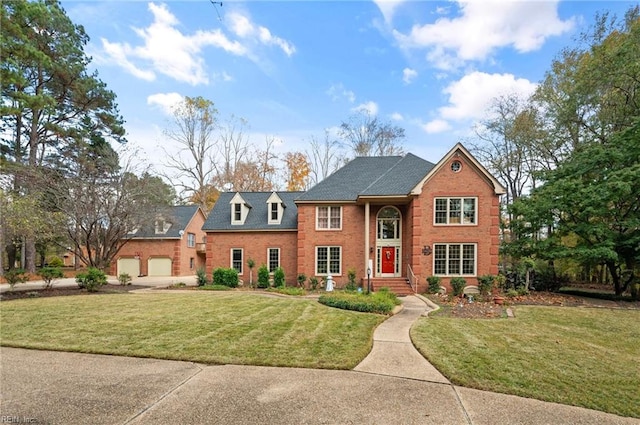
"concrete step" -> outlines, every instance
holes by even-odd
[[[406,278],[377,278],[372,281],[373,290],[376,291],[383,287],[387,287],[392,292],[400,296],[405,295],[409,295],[414,294],[414,292]]]

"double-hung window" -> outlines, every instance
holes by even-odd
[[[195,247],[196,239],[195,234],[191,233],[187,233],[187,247],[191,248]]]
[[[473,197],[446,197],[441,198],[435,198],[435,207],[434,220],[435,224],[443,224],[450,225],[454,224],[471,225],[477,224],[477,198]]]
[[[270,273],[273,273],[279,266],[280,268],[280,249],[278,248],[268,248],[268,268]]]
[[[243,250],[238,248],[233,248],[235,249],[231,249],[231,268],[235,269],[238,273],[238,274],[242,274],[243,264]]]
[[[447,276],[452,275],[465,275],[472,276],[476,274],[476,244],[434,244],[434,274]]]
[[[333,230],[340,230],[342,221],[342,208],[339,206],[318,206],[316,212],[317,212],[316,217],[317,217],[316,224],[316,229]]]
[[[325,275],[329,274],[336,275],[341,275],[341,247],[337,246],[318,246],[316,249],[316,275]]]

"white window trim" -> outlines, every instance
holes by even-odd
[[[268,203],[268,224],[273,225],[277,225],[281,224],[284,208],[282,207],[282,203],[278,202],[272,202]],[[277,205],[277,218],[274,220],[272,217],[272,211],[273,205]]]
[[[461,243],[434,243],[432,251],[433,259],[432,266],[433,274],[438,276],[447,277],[463,276],[464,277],[473,277],[477,276],[478,256],[478,243],[463,242]],[[474,270],[472,274],[467,274],[463,273],[457,274],[448,274],[450,273],[440,274],[436,273],[436,245],[445,245],[447,253],[446,252],[445,266],[448,273],[449,255],[449,246],[456,245],[460,247],[460,271],[463,272],[464,249],[464,245],[474,245]]]
[[[343,255],[342,246],[332,245],[328,246],[315,246],[315,256],[314,260],[315,266],[315,276],[326,276],[330,274],[333,276],[342,276],[342,269]],[[318,252],[320,248],[327,248],[327,273],[320,273],[318,270]],[[331,248],[338,248],[339,252],[339,269],[337,273],[331,273],[330,268],[330,252]]]
[[[320,206],[316,206],[316,231],[342,231],[343,215],[343,210],[342,206],[328,205],[324,205]],[[336,228],[331,227],[331,210],[337,208],[338,208],[340,213],[340,226]],[[319,226],[319,212],[320,208],[327,208],[327,212],[328,216],[327,217],[328,222],[327,223],[327,227],[325,228]]]
[[[234,264],[234,256],[233,258],[234,251],[238,251],[239,250],[241,254],[240,267],[239,275],[243,275],[244,267],[244,252],[243,248],[231,248],[230,251],[230,267],[231,269],[235,269]]]
[[[188,232],[187,235],[187,247],[190,248],[194,248],[196,245],[196,235],[193,233]]]
[[[478,210],[479,208],[478,197],[470,196],[458,196],[440,197],[434,197],[433,206],[433,226],[478,226]],[[450,214],[449,207],[451,199],[459,199],[461,203],[461,223],[450,223]],[[475,206],[474,215],[474,223],[463,223],[464,209],[464,199],[474,199]],[[445,223],[436,223],[436,212],[437,214],[436,205],[438,199],[445,199],[447,204],[447,208],[446,212],[447,222]]]
[[[279,248],[274,247],[270,247],[268,248],[267,249],[267,267],[270,269],[270,264],[271,260],[270,255],[272,250],[276,250],[278,253],[278,265],[275,267],[277,268],[281,266],[281,249]],[[271,275],[275,270],[276,269],[274,269],[269,271]]]

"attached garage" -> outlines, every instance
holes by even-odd
[[[132,277],[138,277],[140,274],[140,260],[136,258],[119,258],[117,261],[117,275],[124,273],[128,274]]]
[[[172,276],[172,260],[169,258],[150,258],[148,261],[148,276]]]

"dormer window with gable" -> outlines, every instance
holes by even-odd
[[[155,221],[155,234],[166,234],[169,229],[170,229],[171,225],[171,223],[161,218],[160,218]]]
[[[230,202],[231,208],[231,225],[242,225],[244,224],[251,206],[245,201],[239,193],[236,193]]]
[[[282,218],[284,211],[284,206],[282,201],[280,197],[279,197],[274,191],[267,201],[268,207],[268,224],[272,225],[276,225],[281,223]]]

